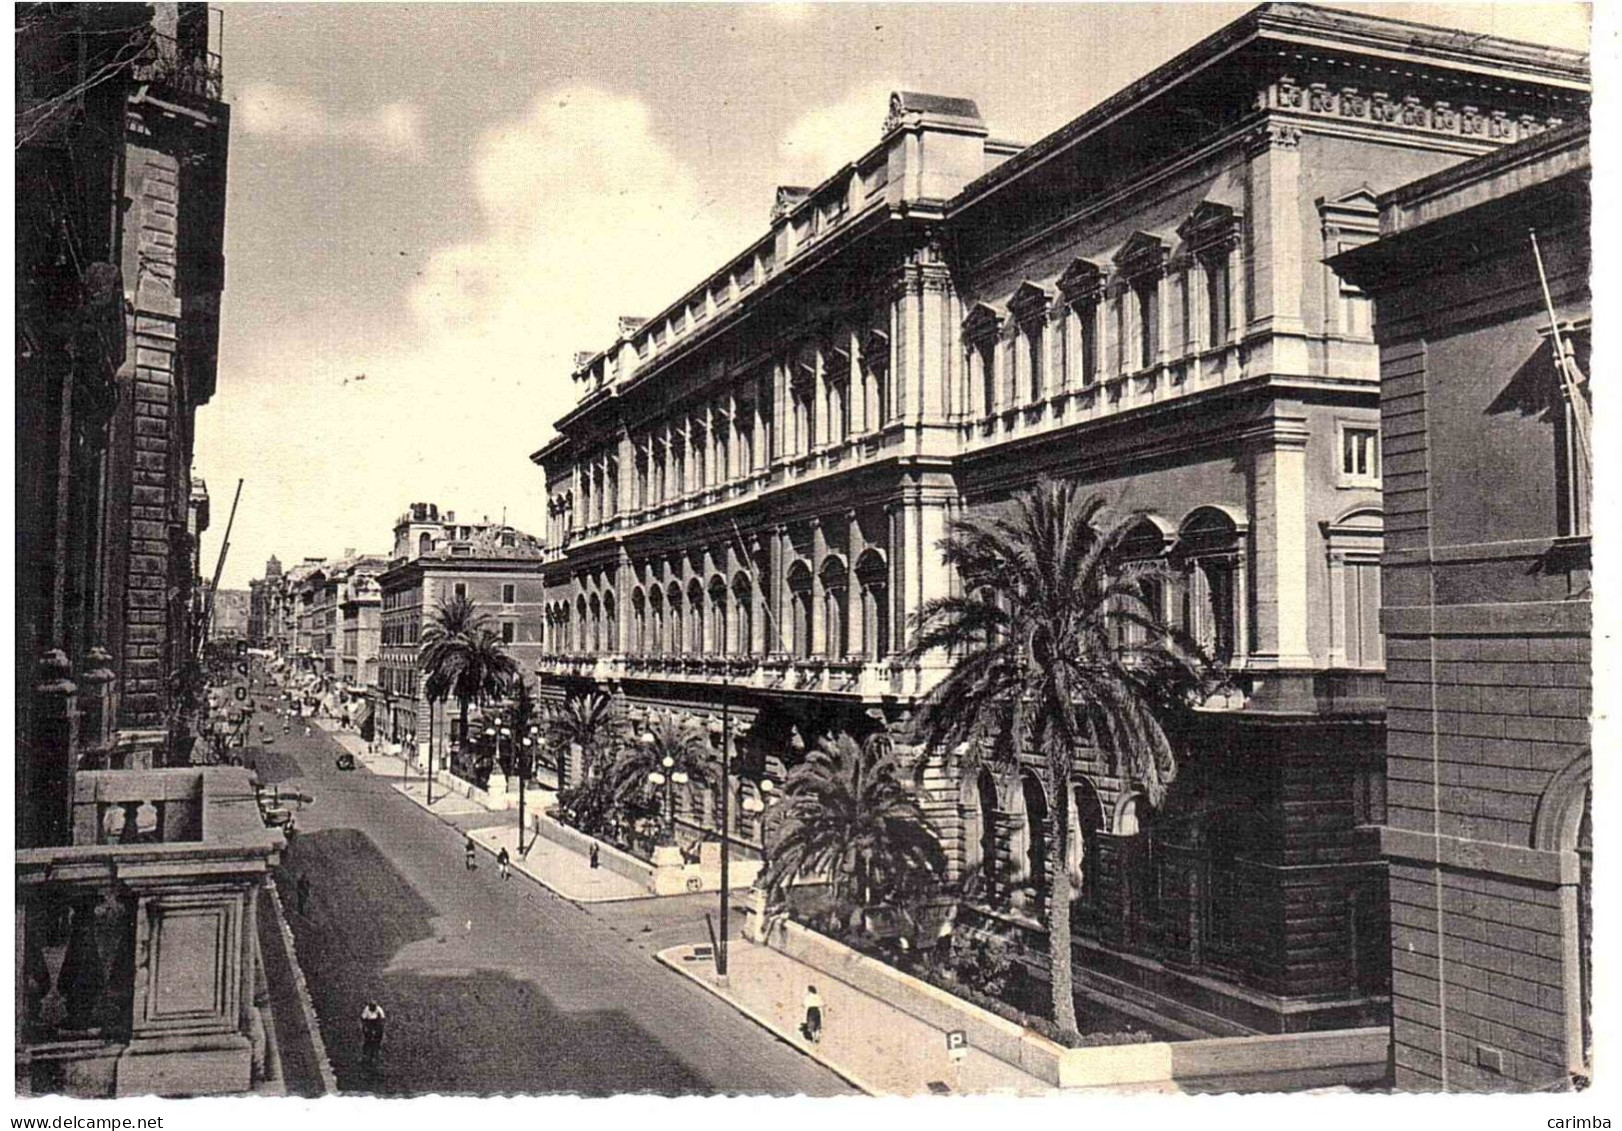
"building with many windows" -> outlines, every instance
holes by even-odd
[[[1233,692],[1205,704],[1193,747],[1163,809],[1090,750],[1072,787],[1085,879],[1074,907],[1078,979],[1100,990],[1129,993],[1209,1032],[1290,1031],[1372,1022],[1387,1011],[1386,873],[1378,839],[1386,802],[1379,575],[1383,529],[1378,360],[1367,296],[1324,260],[1376,238],[1379,193],[1586,114],[1587,60],[1572,53],[1450,31],[1297,5],[1264,5],[1027,148],[993,139],[970,99],[897,92],[873,147],[811,190],[780,189],[766,234],[652,318],[623,318],[614,343],[577,361],[580,397],[533,459],[545,471],[549,508],[544,679],[550,695],[616,690],[634,718],[665,710],[712,722],[724,701],[741,727],[734,812],[759,810],[759,780],[780,775],[823,732],[897,733],[943,663],[898,659],[923,602],[959,587],[936,551],[950,515],[997,504],[1041,476],[1078,478],[1118,510],[1146,512],[1128,556],[1166,559],[1180,578],[1160,594],[1164,617],[1187,628],[1233,673]],[[1003,896],[979,909],[982,924],[1039,934],[1050,801],[1033,771],[977,772],[900,747],[958,873],[984,866],[1005,877]]]
[[[1577,122],[1381,195],[1380,240],[1335,262],[1375,297],[1381,354],[1385,489],[1384,625],[1387,636],[1387,816],[1381,842],[1390,870],[1394,1063],[1399,1088],[1457,1090],[1550,1089],[1591,1074],[1590,988],[1591,782],[1589,353],[1591,329],[1588,124]]]
[[[473,601],[527,677],[532,679],[544,642],[542,548],[537,539],[504,523],[458,522],[453,511],[441,513],[435,504],[413,503],[395,525],[394,559],[378,579],[380,599],[380,644],[376,678],[370,690],[372,726],[380,740],[402,743],[426,756],[430,732],[430,708],[424,694],[424,678],[419,662],[421,636],[436,608],[458,596]],[[454,704],[449,711],[434,710],[434,750],[443,758],[449,743],[458,743]]]

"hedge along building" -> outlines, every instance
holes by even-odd
[[[1235,692],[1204,707],[1198,739],[1162,813],[1093,757],[1073,784],[1086,880],[1076,904],[1078,975],[1162,1004],[1211,1032],[1321,1028],[1380,1017],[1386,1004],[1385,880],[1377,842],[1384,786],[1378,575],[1381,541],[1377,360],[1366,299],[1322,261],[1376,235],[1375,194],[1586,112],[1586,64],[1575,54],[1475,36],[1466,54],[1451,31],[1297,6],[1260,7],[1028,149],[993,140],[970,100],[897,93],[877,146],[814,189],[780,189],[769,233],[652,320],[624,319],[613,347],[576,359],[583,396],[534,459],[546,472],[551,510],[548,655],[539,668],[559,694],[594,687],[620,689],[632,715],[675,709],[712,724],[724,700],[741,726],[737,813],[819,733],[844,729],[860,737],[894,728],[939,676],[942,660],[897,660],[921,604],[956,585],[936,550],[950,514],[1002,501],[1043,474],[1079,478],[1118,508],[1148,511],[1131,553],[1170,558],[1183,580],[1160,595],[1167,617],[1191,629],[1234,673]],[[1035,934],[1039,929],[1048,800],[1032,772],[978,773],[904,750],[958,871],[992,863],[1011,882],[981,917]],[[688,818],[709,820],[711,803],[694,798]]]

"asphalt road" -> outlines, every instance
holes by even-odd
[[[339,748],[318,728],[308,738],[298,720],[286,736],[276,724],[274,745],[244,750],[265,782],[291,786],[315,797],[302,812],[278,881],[341,1092],[389,1095],[581,1093],[835,1095],[852,1091],[842,1080],[652,959],[654,951],[673,942],[702,940],[705,903],[686,898],[581,908],[518,876],[504,883],[487,855],[472,873],[465,869],[461,834],[396,793],[385,779],[364,771],[339,772],[333,763]],[[380,1001],[389,1015],[384,1053],[376,1067],[362,1061],[359,1015],[369,997]],[[301,915],[294,893],[299,875],[310,879],[309,905]],[[490,824],[499,818],[481,817],[460,824]]]

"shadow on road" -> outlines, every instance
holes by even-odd
[[[561,1011],[552,1004],[545,983],[545,954],[516,949],[511,938],[462,937],[462,923],[447,924],[362,830],[342,828],[297,834],[285,855],[278,881],[341,1091],[382,1095],[572,1093],[594,1096],[641,1092],[673,1095],[711,1092],[712,1086],[619,1010]],[[386,1046],[379,1066],[367,1066],[361,1056],[359,1014],[371,997],[381,1002],[388,1014]],[[297,911],[298,877],[310,880],[305,913]]]

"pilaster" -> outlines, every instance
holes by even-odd
[[[1247,454],[1249,506],[1251,524],[1250,589],[1251,665],[1257,667],[1298,668],[1311,666],[1307,624],[1307,565],[1306,450],[1309,432],[1304,416],[1278,416],[1242,439]]]

